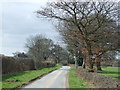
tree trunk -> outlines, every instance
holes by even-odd
[[[89,63],[89,70],[87,71],[91,72],[94,72],[93,68],[94,64],[92,61],[90,62]]]
[[[77,59],[75,57],[75,69],[77,69],[78,68]]]
[[[101,66],[101,60],[100,56],[98,57],[96,57],[96,66],[98,71],[102,71]]]
[[[82,67],[85,69],[86,67],[84,60],[83,61]]]
[[[98,71],[102,71],[101,67],[101,63],[100,62],[96,62],[96,66]]]
[[[89,67],[91,69],[93,69],[93,64],[94,63],[90,62]]]
[[[94,64],[92,59],[92,55],[89,55],[89,59],[88,57],[89,63],[89,70],[87,71],[91,72],[94,72],[93,68]]]

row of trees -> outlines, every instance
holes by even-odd
[[[76,0],[70,0],[64,1],[66,0],[59,0],[61,1],[47,3],[47,6],[37,11],[37,14],[41,16],[42,17],[48,18],[54,20],[56,19],[58,23],[56,26],[57,26],[57,29],[63,37],[64,42],[67,44],[67,48],[68,50],[72,55],[73,56],[82,56],[84,59],[84,69],[86,64],[90,66],[89,67],[90,71],[93,71],[93,66],[96,62],[97,70],[101,70],[101,69],[100,65],[101,61],[105,60],[103,56],[108,52],[111,51],[118,51],[120,50],[120,46],[119,35],[120,34],[119,29],[117,22],[119,17],[118,16],[118,4],[114,2],[103,1],[99,2],[100,1],[93,2],[95,1],[80,2]]]
[[[64,60],[68,61],[68,58],[67,58],[69,54],[68,54],[67,50],[63,49],[60,45],[56,44],[54,44],[54,42],[50,39],[49,39],[44,36],[40,34],[39,34],[35,36],[31,36],[27,39],[26,48],[28,49],[28,53],[29,57],[31,57],[34,61],[35,69],[39,69],[39,68],[42,64],[44,61],[48,60],[52,60],[52,62],[59,63],[62,61],[66,61]]]

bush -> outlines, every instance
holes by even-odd
[[[68,64],[68,62],[64,60],[64,61],[59,62],[64,66],[67,66]]]
[[[34,61],[30,58],[24,58],[10,57],[3,56],[2,59],[2,74],[6,74],[16,72],[30,70],[35,70],[35,68]],[[55,66],[55,62],[52,60],[49,60],[41,62],[39,64],[38,63],[39,69],[50,67],[54,67]]]
[[[2,74],[6,74],[14,72],[22,71],[27,70],[33,70],[34,68],[34,64],[32,59],[28,58],[20,58],[8,57],[4,56],[3,58],[2,56]]]
[[[48,67],[46,68],[50,67],[54,67],[56,65],[54,60],[49,60],[51,59],[44,61],[43,63],[44,67]]]

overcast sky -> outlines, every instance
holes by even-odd
[[[1,0],[0,3],[0,54],[3,54],[8,56],[12,56],[14,52],[19,51],[26,51],[25,47],[26,39],[31,35],[42,34],[46,34],[47,37],[50,38],[56,42],[59,42],[59,35],[57,31],[56,33],[54,26],[48,21],[44,19],[37,18],[34,12],[37,10],[39,10],[41,6],[45,6],[46,2],[51,1],[58,1],[56,0]],[[119,0],[115,0],[117,1]]]
[[[10,2],[7,1],[3,3],[0,3],[0,7],[2,5],[2,9],[0,8],[0,16],[2,19],[2,21],[0,27],[0,43],[3,45],[0,45],[0,54],[3,54],[8,56],[12,56],[14,52],[19,51],[26,51],[25,47],[26,39],[31,35],[41,34],[45,34],[48,38],[50,38],[55,41],[53,42],[58,42],[59,38],[59,34],[55,29],[51,22],[48,21],[44,19],[37,18],[34,12],[37,10],[39,10],[41,6],[45,6],[45,2],[46,4],[47,0],[44,1],[44,0],[37,2],[35,2],[31,0],[29,2],[26,0],[19,2],[12,1]]]

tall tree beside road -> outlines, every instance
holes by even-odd
[[[116,9],[117,4],[113,2],[101,2],[95,1],[97,2],[92,1],[88,2],[79,2],[76,0],[71,0],[67,1],[61,0],[57,2],[52,2],[48,3],[46,7],[41,9],[37,11],[37,14],[42,16],[43,17],[53,19],[57,19],[61,23],[65,23],[67,27],[68,30],[74,34],[75,39],[76,37],[79,39],[76,39],[78,43],[83,44],[79,47],[83,47],[81,49],[81,51],[84,55],[86,60],[85,60],[89,65],[90,71],[93,71],[93,63],[96,62],[98,71],[99,70],[101,70],[100,65],[101,59],[100,61],[101,55],[102,55],[106,52],[112,50],[116,50],[120,48],[117,41],[115,41],[115,37],[118,40],[118,32],[116,28],[117,28],[116,21],[118,19],[117,14],[117,7]],[[67,37],[71,38],[71,34]],[[73,41],[75,40],[72,37]],[[77,44],[75,43],[74,43],[75,45]]]
[[[68,54],[67,50],[66,50],[59,45],[58,44],[54,44],[52,40],[47,38],[44,36],[40,34],[39,36],[39,34],[35,36],[30,36],[27,40],[26,47],[28,50],[28,55],[33,58],[35,67],[35,69],[37,69],[41,68],[42,62],[44,62],[46,60],[53,59],[56,63],[60,63],[64,61],[65,61],[67,62],[69,58],[69,54]]]
[[[106,19],[107,25],[104,26],[100,29],[91,35],[87,34],[89,35],[87,39],[88,39],[90,43],[89,45],[91,46],[91,50],[93,55],[93,59],[94,59],[93,63],[95,62],[97,66],[97,69],[100,70],[101,70],[100,66],[101,58],[102,55],[109,51],[116,50],[120,49],[119,48],[118,44],[119,44],[118,40],[119,36],[116,23],[115,21],[111,21],[107,22],[107,17]],[[81,40],[81,38],[80,34],[76,28],[71,25],[69,23],[69,25],[65,23],[62,23],[58,25],[59,27],[58,26],[59,31],[63,37],[64,42],[68,44],[70,49],[70,46],[73,54],[73,50],[76,55],[78,51],[80,55],[80,51],[81,52],[83,53],[83,57],[88,57],[87,50],[86,52],[85,47]],[[93,27],[94,28],[93,26],[89,26],[90,31]],[[92,24],[94,25],[94,24],[96,21]],[[94,15],[90,16],[91,17]],[[85,62],[85,59],[84,60]]]
[[[28,49],[28,54],[33,58],[36,69],[37,69],[41,66],[42,62],[43,61],[47,59],[51,53],[50,49],[53,45],[53,41],[50,39],[48,39],[42,35],[38,35],[34,36],[30,36],[30,38],[28,38],[26,45],[26,46]]]
[[[67,62],[68,62],[69,58],[69,54],[68,54],[67,50],[66,50],[59,45],[55,44],[54,44],[51,50],[52,55],[55,60],[56,60],[56,63]]]

